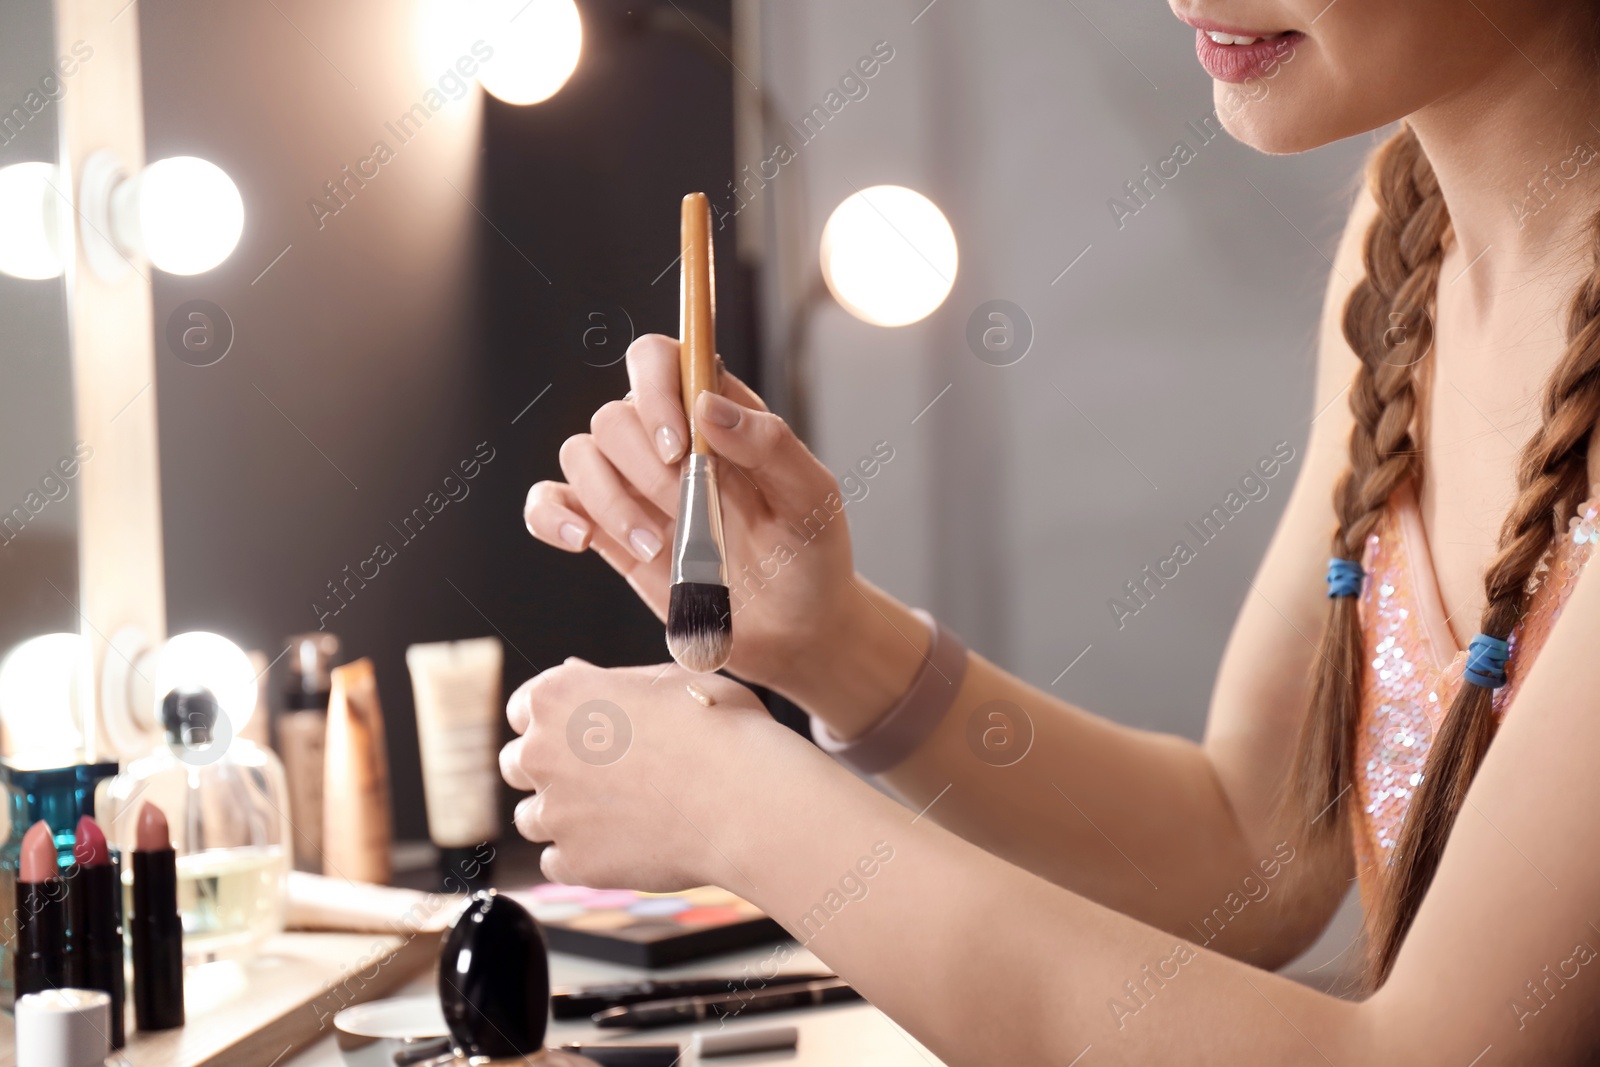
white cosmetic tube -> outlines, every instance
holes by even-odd
[[[408,646],[406,660],[413,687],[429,834],[440,853],[446,888],[458,892],[485,882],[494,854],[492,843],[500,837],[498,752],[500,735],[503,648],[496,637],[420,644]]]

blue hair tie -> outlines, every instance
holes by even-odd
[[[1468,659],[1464,671],[1463,680],[1471,684],[1491,690],[1504,686],[1507,681],[1505,669],[1508,657],[1508,641],[1479,632],[1471,641],[1468,650]]]
[[[1337,557],[1329,559],[1327,576],[1328,598],[1359,596],[1364,578],[1364,571],[1358,562]]]

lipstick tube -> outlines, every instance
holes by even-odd
[[[109,997],[110,1048],[121,1048],[125,1042],[125,981],[120,870],[102,832],[90,817],[84,815],[78,824],[74,852],[77,863],[76,873],[69,882],[68,911],[71,923],[71,946],[66,969],[67,984],[73,988],[103,991]]]
[[[138,830],[138,846],[132,854],[132,913],[128,919],[133,968],[135,1020],[140,1032],[179,1028],[185,1023],[181,919],[179,915],[175,850],[171,847],[164,815],[148,802],[141,811]]]
[[[67,955],[65,883],[60,878],[55,841],[48,825],[39,820],[24,835],[18,881],[18,903],[13,985],[16,997],[58,988],[65,984]]]
[[[60,988],[65,985],[66,908],[60,879],[33,883],[19,883],[19,910],[16,943],[14,985],[16,997]]]

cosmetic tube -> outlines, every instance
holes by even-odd
[[[290,817],[297,830],[292,836],[294,869],[313,873],[323,872],[322,841],[324,816],[325,745],[331,684],[330,671],[340,652],[340,640],[329,632],[313,632],[290,637],[284,693],[284,708],[275,721],[276,748],[285,768]]]
[[[324,789],[323,849],[328,876],[386,885],[391,876],[392,828],[389,778],[382,711],[379,703],[372,660],[365,658],[331,670],[332,689],[329,706]]]
[[[498,753],[500,734],[503,649],[499,638],[487,637],[472,640],[411,645],[405,653],[413,688],[429,833],[439,852],[445,888],[454,891],[484,887],[489,880],[493,849],[485,847],[500,838]]]

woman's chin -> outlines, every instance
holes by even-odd
[[[1364,130],[1328,121],[1332,118],[1326,101],[1318,102],[1309,98],[1314,94],[1277,91],[1260,93],[1258,87],[1216,81],[1213,88],[1216,113],[1226,131],[1237,141],[1266,154],[1290,154],[1308,151]]]

